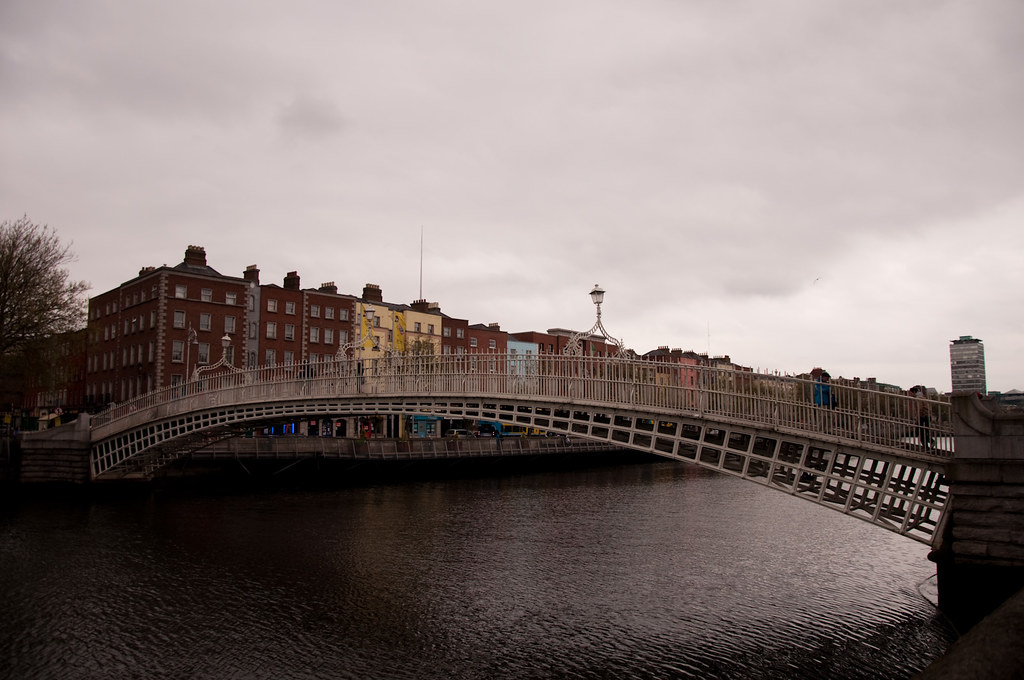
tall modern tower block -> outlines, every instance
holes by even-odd
[[[968,336],[961,336],[956,340],[952,340],[950,346],[950,361],[953,392],[966,390],[986,394],[986,376],[984,352],[984,346],[981,340]]]

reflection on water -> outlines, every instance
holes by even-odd
[[[954,634],[915,588],[934,572],[923,545],[749,482],[668,462],[582,470],[346,488],[200,496],[158,492],[141,499],[68,504],[32,502],[6,510],[0,525],[0,657],[9,678],[470,678],[493,677],[620,678],[727,677],[741,678],[908,678],[946,650]]]

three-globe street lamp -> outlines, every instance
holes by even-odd
[[[590,293],[596,309],[596,323],[586,331],[574,333],[562,353],[572,356],[586,355],[583,343],[592,336],[597,335],[599,330],[601,336],[616,347],[616,356],[622,357],[626,356],[626,350],[621,340],[616,339],[604,328],[601,318],[601,305],[603,301],[605,291],[596,283]]]

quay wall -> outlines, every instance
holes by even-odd
[[[60,484],[83,485],[90,481],[89,466],[90,445],[89,430],[89,415],[82,414],[71,424],[42,431],[22,433],[18,448],[20,453],[16,473],[16,481],[23,484]]]

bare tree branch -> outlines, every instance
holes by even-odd
[[[55,231],[46,225],[37,225],[24,216],[14,221],[3,221],[0,225],[0,358],[16,352],[43,338],[79,328],[84,320],[85,293],[90,288],[86,282],[69,280],[67,265],[75,260],[69,245],[62,244]]]

